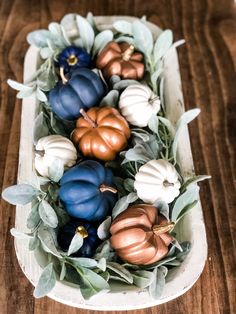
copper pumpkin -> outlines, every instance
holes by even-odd
[[[157,208],[153,206],[144,204],[130,206],[130,207],[116,217],[111,226],[110,231],[111,235],[110,241],[118,256],[124,261],[132,264],[143,265],[148,265],[156,262],[168,254],[168,247],[173,239],[167,232],[173,229],[174,223],[168,221],[161,215],[158,216]]]
[[[105,47],[98,56],[96,63],[97,67],[102,70],[103,74],[106,79],[110,78],[113,75],[117,75],[124,79],[133,79],[138,80],[142,79],[144,75],[144,71],[143,56],[140,52],[134,52],[134,46],[124,42],[123,43],[109,42]]]
[[[78,147],[84,156],[88,157],[95,158],[105,161],[113,160],[118,152],[125,148],[131,133],[127,122],[115,108],[105,107],[102,108],[94,107],[85,112],[84,110],[81,110],[82,117],[77,120],[76,127],[72,134],[72,140],[76,147]]]

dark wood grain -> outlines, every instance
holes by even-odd
[[[196,172],[200,174],[212,174],[212,181],[201,183],[201,197],[206,226],[209,249],[208,259],[203,273],[193,288],[184,295],[169,303],[149,309],[131,312],[143,314],[156,313],[189,313],[193,314],[204,313],[212,314],[223,313],[236,313],[236,268],[235,264],[236,194],[235,190],[236,176],[235,152],[236,140],[236,78],[235,74],[236,62],[236,30],[235,7],[233,0],[168,0],[138,1],[104,0],[42,1],[6,0],[0,4],[0,75],[1,79],[0,126],[0,190],[16,182],[20,128],[21,101],[15,99],[15,92],[7,86],[6,81],[8,77],[22,81],[23,58],[27,49],[26,35],[29,31],[47,26],[50,21],[58,21],[65,13],[76,12],[83,15],[90,11],[97,15],[130,15],[139,16],[146,15],[149,20],[164,28],[172,28],[176,39],[185,38],[187,44],[179,49],[179,57],[185,103],[187,109],[197,106],[202,112],[200,116],[190,127],[192,148]],[[36,300],[32,297],[33,288],[20,270],[15,254],[13,241],[8,231],[14,224],[15,208],[1,200],[0,215],[1,222],[0,235],[0,313],[7,314],[58,314],[101,313],[70,308],[47,298]]]

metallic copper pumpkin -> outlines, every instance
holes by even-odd
[[[173,239],[167,232],[173,229],[174,223],[167,221],[163,216],[159,215],[156,207],[144,204],[137,204],[129,207],[123,212],[116,217],[111,226],[110,231],[111,235],[110,241],[118,256],[124,261],[132,264],[143,265],[148,265],[156,262],[168,254],[168,247]]]
[[[99,108],[97,107],[93,107],[86,112],[82,109],[81,111],[82,117],[78,119],[76,124],[76,128],[73,132],[71,138],[76,147],[78,147],[84,156],[88,157],[95,158],[105,161],[113,160],[118,152],[125,148],[128,140],[130,136],[130,130],[127,122],[116,109],[108,107]]]
[[[97,67],[102,70],[104,77],[108,79],[113,75],[117,75],[124,79],[133,79],[138,80],[142,79],[144,75],[144,70],[143,57],[142,53],[134,52],[134,46],[124,42],[122,43],[118,43],[111,41],[113,42],[108,43],[98,56],[96,63]]]

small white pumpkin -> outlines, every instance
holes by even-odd
[[[73,166],[76,162],[77,158],[77,153],[76,149],[73,144],[69,139],[64,137],[60,135],[50,135],[39,139],[35,148],[36,152],[35,153],[35,168],[38,172],[38,173],[44,177],[48,177],[49,168],[56,159],[58,159],[62,161],[65,168]]]
[[[135,126],[142,127],[146,127],[152,115],[158,113],[160,109],[160,101],[158,96],[154,94],[150,88],[146,86],[139,84],[134,84],[127,87],[122,93],[120,97],[119,103],[119,107],[123,116],[124,116],[129,123]]]
[[[159,199],[165,201],[166,203],[170,203],[178,196],[180,192],[179,190],[181,185],[178,179],[178,174],[175,168],[172,164],[167,161],[163,159],[157,160],[152,160],[140,167],[138,172],[135,177],[134,187],[137,191],[137,194],[140,199],[146,203],[152,204]]]

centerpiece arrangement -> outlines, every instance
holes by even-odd
[[[98,30],[91,13],[85,18],[75,14],[68,14],[59,23],[51,23],[47,30],[34,31],[28,35],[28,42],[38,47],[41,58],[41,65],[31,79],[23,84],[8,79],[9,85],[19,91],[17,97],[24,98],[35,94],[39,102],[39,111],[34,123],[35,181],[31,184],[20,183],[4,190],[2,196],[10,203],[23,205],[31,203],[31,211],[27,220],[28,234],[15,229],[10,230],[14,236],[29,239],[29,250],[40,251],[46,258],[47,262],[34,292],[35,297],[46,296],[54,287],[57,280],[76,284],[84,298],[88,299],[100,292],[109,292],[113,281],[148,289],[151,297],[160,299],[169,270],[180,265],[191,248],[191,242],[178,242],[178,223],[198,201],[199,188],[195,183],[210,176],[184,177],[178,162],[177,149],[182,129],[200,113],[195,109],[185,112],[174,126],[167,117],[164,96],[164,85],[165,58],[169,51],[183,42],[174,43],[171,30],[164,30],[156,39],[147,26],[144,18],[130,22],[122,20],[114,22],[113,29]]]

